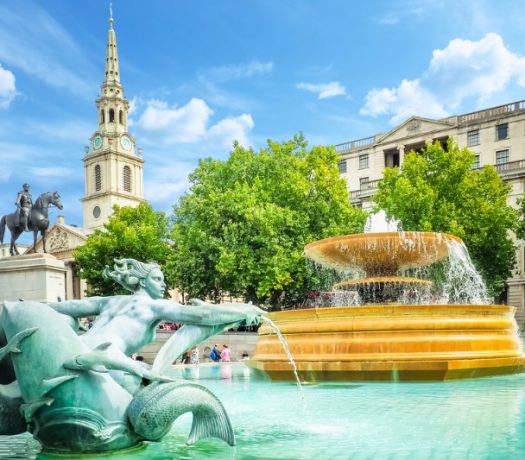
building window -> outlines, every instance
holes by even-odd
[[[479,129],[475,129],[477,130],[468,131],[467,134],[467,146],[469,147],[479,145],[480,143],[479,133]]]
[[[100,122],[102,125],[105,121],[105,113],[103,109],[100,112]]]
[[[338,163],[338,169],[340,174],[345,174],[347,171],[347,164],[346,160],[343,160]]]
[[[368,188],[369,186],[369,177],[363,177],[359,179],[360,181],[360,189],[363,190]]]
[[[364,169],[368,168],[369,164],[369,155],[367,154],[362,154],[364,155],[359,155],[359,169]]]
[[[505,164],[509,162],[509,150],[507,149],[504,150],[496,151],[496,165],[500,165]]]
[[[480,155],[475,155],[474,158],[474,162],[472,166],[472,169],[479,169],[480,167]]]
[[[119,112],[119,123],[122,124],[123,124],[123,112],[121,109]]]
[[[95,191],[100,191],[101,189],[101,169],[100,165],[95,165],[94,170],[94,179]]]
[[[115,114],[114,109],[110,109],[109,112],[109,122],[112,123],[115,121]]]
[[[501,123],[503,124],[496,125],[496,140],[500,140],[507,139],[508,137],[508,123]]]
[[[131,192],[131,171],[130,167],[126,165],[126,166],[123,167],[123,187],[124,191],[129,192]]]

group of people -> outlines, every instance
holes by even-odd
[[[223,345],[223,349],[219,350],[218,346],[219,345],[215,344],[209,355],[211,361],[216,362],[231,362],[231,352],[226,344]],[[199,352],[198,347],[193,347],[181,356],[181,364],[199,364]]]
[[[158,330],[170,331],[174,331],[178,330],[179,326],[177,323],[171,322],[165,322],[160,324],[159,324],[158,328],[160,329]]]
[[[220,351],[217,344],[215,344],[210,353],[210,359],[215,362],[230,362],[231,360],[231,351],[225,343]]]

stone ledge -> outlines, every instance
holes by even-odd
[[[43,269],[44,267],[48,270],[60,271],[65,273],[67,270],[64,265],[63,261],[58,259],[51,254],[43,253],[37,253],[35,254],[28,254],[8,257],[0,260],[0,273],[5,272],[9,272],[33,270]]]

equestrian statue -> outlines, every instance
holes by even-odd
[[[16,245],[16,241],[22,233],[32,231],[34,236],[33,248],[36,253],[36,248],[37,236],[39,231],[42,238],[43,246],[43,251],[46,252],[46,232],[49,227],[48,210],[49,206],[56,206],[59,210],[63,208],[58,192],[46,192],[40,195],[33,204],[32,196],[29,190],[31,185],[24,183],[22,191],[18,193],[16,201],[17,210],[13,213],[3,216],[0,221],[0,243],[3,243],[6,225],[11,232],[10,255],[20,255]]]

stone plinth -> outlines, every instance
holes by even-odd
[[[65,299],[65,277],[66,269],[63,261],[56,259],[53,255],[38,253],[11,257],[0,259],[0,301],[7,300],[15,301],[19,299],[41,301],[45,302],[56,301],[58,298]]]

